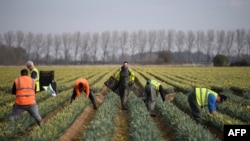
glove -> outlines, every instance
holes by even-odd
[[[129,87],[133,86],[134,82],[132,81],[131,81],[128,83]]]

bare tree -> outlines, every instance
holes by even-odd
[[[30,60],[30,56],[32,47],[34,42],[33,39],[34,41],[34,34],[31,32],[29,32],[25,37],[25,48],[27,56],[27,60]]]
[[[197,53],[197,59],[196,57],[197,61],[200,61],[200,56],[202,52],[202,49],[205,45],[205,35],[204,31],[197,31],[196,41],[195,45],[196,43]]]
[[[81,51],[81,62],[88,62],[89,55],[88,50],[88,48],[90,40],[90,33],[88,32],[86,33],[84,33],[82,37],[82,42],[81,49],[80,53]]]
[[[126,46],[128,38],[128,36],[129,36],[127,31],[122,31],[121,34],[119,42],[120,41],[119,47],[121,50],[121,59],[123,60],[127,60],[125,57],[125,52],[128,52],[127,46]]]
[[[102,58],[104,65],[106,63],[108,52],[108,46],[110,39],[110,32],[108,31],[104,32],[102,32],[101,37],[102,47],[101,47],[103,51],[103,60]]]
[[[62,43],[61,36],[57,34],[55,35],[54,36],[54,46],[55,58],[55,62],[57,65],[58,61],[57,63],[58,59],[58,55],[60,55],[60,52],[61,48],[60,48]]]
[[[173,47],[174,39],[174,37],[175,31],[171,29],[169,31],[168,29],[167,36],[167,51],[171,51]],[[163,37],[164,37],[164,36],[163,35]]]
[[[91,43],[91,48],[92,60],[94,64],[96,64],[97,58],[98,44],[99,38],[99,34],[97,33],[93,33]]]
[[[36,34],[34,40],[34,44],[35,44],[34,48],[35,60],[38,65],[39,61],[39,60],[42,53],[42,49],[44,45],[44,35],[40,33],[38,34]]]
[[[74,52],[74,62],[76,65],[77,57],[79,52],[79,48],[81,45],[81,33],[78,31],[79,32],[75,32],[73,35],[73,44],[75,45]]]
[[[239,60],[241,56],[241,52],[245,46],[246,42],[245,38],[246,40],[246,31],[243,29],[237,29],[236,32],[236,37],[237,51],[237,56]]]
[[[187,41],[188,56],[188,62],[192,62],[191,58],[191,54],[193,47],[194,49],[195,41],[195,33],[194,35],[193,31],[189,30],[191,31],[188,31],[187,38],[186,42]]]
[[[143,58],[144,57],[144,53],[146,48],[147,39],[147,35],[145,31],[139,30],[138,33],[138,46],[140,58],[141,62]]]
[[[217,39],[216,37],[217,41],[216,39],[217,45],[217,54],[221,54],[221,51],[225,41],[225,31],[223,30],[219,31],[216,32],[217,37],[216,35]]]
[[[130,38],[130,43],[131,55],[131,59],[132,61],[131,62],[133,63],[135,58],[134,57],[137,47],[138,43],[137,36],[136,32],[132,32]]]
[[[11,31],[6,32],[8,33],[4,33],[4,35],[5,41],[8,47],[13,47],[13,43],[15,39],[15,36],[13,32]]]
[[[183,52],[185,37],[185,33],[182,31],[178,31],[176,35],[176,38],[175,43],[177,47],[178,53],[178,57],[180,62],[184,61],[183,60],[183,57],[181,55],[182,50]]]
[[[45,44],[44,48],[45,46],[45,51],[44,49],[45,52],[45,56],[47,66],[48,65],[50,61],[50,58],[51,46],[53,42],[52,34],[47,34]]]
[[[118,31],[113,31],[112,34],[110,42],[111,51],[112,53],[111,52],[112,56],[112,58],[111,56],[112,60],[118,60],[116,59],[115,59],[117,54],[118,54],[118,49],[119,39],[119,35]]]
[[[0,34],[0,46],[4,45],[3,40],[4,40],[2,36],[2,34]]]
[[[150,59],[149,57],[150,64],[152,60],[152,53],[154,49],[156,41],[156,31],[149,31],[148,34],[149,50]]]
[[[156,46],[158,49],[158,51],[162,51],[164,47],[165,43],[165,39],[166,35],[165,30],[159,30],[158,32],[157,30],[157,34],[156,37],[157,35],[156,40]]]
[[[62,38],[63,45],[64,49],[63,47],[64,59],[64,60],[67,65],[70,61],[71,55],[70,57],[70,52],[71,48],[72,38],[70,33],[63,33]]]
[[[231,50],[233,45],[235,36],[235,32],[233,31],[227,31],[226,33],[225,44],[225,48],[227,55],[228,59],[229,58],[231,54]]]
[[[246,34],[247,47],[247,55],[250,56],[250,30],[249,28],[247,35]]]
[[[206,53],[207,57],[206,61],[209,62],[210,62],[211,58],[210,59],[212,47],[214,39],[214,30],[208,30],[206,36],[206,48],[204,48]]]
[[[24,33],[21,31],[17,31],[16,35],[17,43],[17,47],[22,47],[22,45],[24,41]]]

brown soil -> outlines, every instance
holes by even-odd
[[[120,105],[120,108],[116,117],[115,126],[115,133],[112,139],[112,141],[130,141],[129,130],[128,115],[126,110],[122,110]]]
[[[154,122],[158,128],[161,133],[161,134],[163,138],[164,139],[170,141],[176,141],[175,135],[173,133],[170,129],[170,128],[164,121],[162,117],[158,116],[154,116],[153,119]]]
[[[88,124],[90,123],[94,116],[96,112],[93,108],[91,104],[90,106],[86,107],[82,114],[78,117],[72,125],[66,131],[58,140],[59,141],[76,141],[80,140],[83,136],[83,134]],[[109,89],[106,87],[104,87],[101,92],[96,94],[95,96],[97,104],[97,106],[98,108],[101,104],[103,100],[105,95],[108,91]]]

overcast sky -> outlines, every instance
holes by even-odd
[[[24,32],[43,33],[45,34],[50,33],[54,34],[59,33],[69,32],[73,33],[77,31],[84,32],[92,32],[115,31],[113,30],[131,32],[141,30],[153,30],[170,29],[187,31],[190,30],[203,30],[205,31],[209,29],[220,30],[233,30],[241,28],[246,29],[250,29],[250,0],[0,0],[0,34],[3,34],[9,31],[15,32],[19,30]]]

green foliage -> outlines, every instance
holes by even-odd
[[[94,119],[92,120],[90,124],[87,128],[84,134],[83,139],[85,141],[95,140],[96,141],[111,140],[115,130],[115,118],[117,114],[118,110],[118,97],[114,95],[111,91],[110,93],[108,93],[104,100],[104,101],[101,106],[98,110],[96,114]]]
[[[152,120],[146,107],[144,102],[133,94],[131,95],[130,95],[128,103],[128,112],[130,124],[131,140],[138,141],[162,141],[164,140],[161,136],[160,132]]]
[[[227,57],[224,55],[219,54],[217,55],[213,58],[213,62],[214,66],[228,66],[229,62]]]

